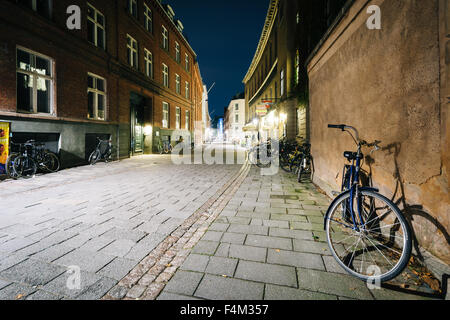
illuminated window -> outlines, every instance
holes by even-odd
[[[165,87],[169,87],[169,70],[167,65],[163,64],[162,63],[163,69],[162,67],[163,79],[163,84]]]
[[[168,50],[169,50],[169,41],[168,36],[169,38],[168,31],[163,25],[162,27],[162,45],[163,49]]]
[[[186,130],[190,130],[190,112],[188,111],[186,111],[185,118],[185,128]]]
[[[105,120],[106,118],[106,81],[105,79],[90,73],[88,75],[88,119]]]
[[[175,58],[178,63],[180,63],[181,59],[180,48],[180,46],[178,42],[175,42]]]
[[[163,102],[163,115],[162,124],[163,128],[168,128],[169,126],[169,104],[165,102]]]
[[[181,109],[178,107],[176,107],[176,129],[180,129],[181,127]]]
[[[181,78],[177,73],[176,75],[176,92],[179,94],[181,94]]]
[[[33,113],[52,113],[54,77],[53,60],[49,58],[27,50],[17,48],[17,64],[16,68],[17,82],[17,110]]]
[[[138,18],[137,9],[137,0],[128,0],[127,5],[127,7],[128,13],[137,19]]]

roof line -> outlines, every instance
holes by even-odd
[[[263,50],[265,47],[269,38],[275,19],[274,19],[278,11],[278,4],[279,0],[271,0],[269,6],[268,11],[265,22],[259,42],[254,56],[246,75],[243,80],[243,83],[246,83],[253,74],[262,56]]]

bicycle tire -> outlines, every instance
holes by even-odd
[[[13,167],[16,174],[18,178],[22,177],[27,178],[34,177],[37,171],[37,166],[35,162],[31,157],[25,156],[18,156],[14,161]]]
[[[299,169],[297,173],[298,182],[301,183],[302,181],[302,175],[306,174],[310,176],[308,177],[312,180],[311,176],[312,176],[313,169],[312,168],[312,160],[308,157],[307,156],[306,163],[307,163],[305,168],[303,165],[303,164],[305,160],[305,156],[303,156],[301,161],[299,165]]]
[[[53,173],[59,171],[60,165],[59,159],[58,158],[54,153],[50,152],[45,152],[44,155],[44,159],[43,163],[42,168],[48,172]]]
[[[368,197],[379,201],[385,205],[378,208],[389,208],[395,218],[393,224],[381,227],[380,222],[390,223],[393,217],[387,217],[387,214],[381,215],[382,221],[376,213],[369,212],[366,216],[369,220],[365,224],[377,225],[376,229],[368,231],[368,234],[377,236],[377,240],[359,231],[360,238],[342,253],[344,254],[355,245],[355,249],[350,258],[349,255],[341,256],[338,251],[344,249],[346,244],[342,242],[350,237],[343,238],[345,235],[338,233],[343,230],[357,234],[359,233],[355,230],[351,230],[354,223],[342,219],[342,214],[337,210],[342,203],[346,203],[350,195],[350,191],[341,194],[331,205],[327,213],[325,224],[328,245],[332,254],[340,266],[348,273],[364,281],[374,281],[385,282],[391,280],[399,275],[406,267],[411,257],[412,243],[411,231],[410,226],[398,207],[391,201],[384,196],[372,190],[360,190],[360,196]],[[398,244],[402,244],[401,254],[397,262],[393,265],[386,256],[392,257],[398,255],[397,248],[393,246]],[[363,236],[364,247],[362,247],[362,255],[367,250],[368,256],[372,261],[367,260],[366,269],[364,269],[365,257],[359,258],[361,254],[361,249],[357,250]],[[383,231],[389,236],[389,242],[384,244],[380,242],[384,235]],[[400,225],[398,230],[381,230],[394,225]],[[376,252],[382,264],[378,264],[374,258]],[[373,273],[378,267],[381,274],[374,276]],[[333,241],[338,240],[341,237],[341,243]],[[386,271],[382,271],[382,267],[389,269]],[[384,253],[380,250],[391,250]],[[360,265],[359,271],[354,268]],[[355,239],[354,238],[348,241],[349,244]],[[366,274],[362,273],[363,270],[367,270]],[[372,273],[368,275],[370,269],[372,269]],[[336,218],[332,215],[336,212]],[[377,209],[376,203],[373,207]],[[367,242],[371,247],[366,246]],[[373,217],[378,217],[378,221]],[[393,231],[398,233],[396,236]],[[343,260],[349,260],[345,263]],[[401,233],[397,231],[401,229]],[[358,256],[359,260],[355,260]],[[377,230],[381,232],[373,231]]]
[[[7,176],[13,179],[17,179],[19,177],[15,171],[13,167],[14,161],[19,155],[18,153],[13,153],[9,155],[5,164],[5,168]]]
[[[94,165],[100,160],[101,156],[100,150],[97,149],[93,151],[89,157],[89,159],[88,161],[90,165]]]

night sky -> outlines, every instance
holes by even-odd
[[[223,114],[224,107],[228,105],[233,96],[245,90],[242,82],[254,55],[262,31],[270,0],[166,0],[162,2],[170,4],[176,14],[176,18],[181,20],[185,28],[185,33],[192,47],[197,54],[201,73],[204,82],[209,89],[214,82],[216,83],[209,95],[209,109],[212,118]]]

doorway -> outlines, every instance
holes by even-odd
[[[131,137],[131,154],[136,155],[143,154],[146,149],[146,140],[144,127],[151,126],[152,122],[152,114],[151,99],[147,98],[136,93],[132,92],[130,95],[130,105]]]

